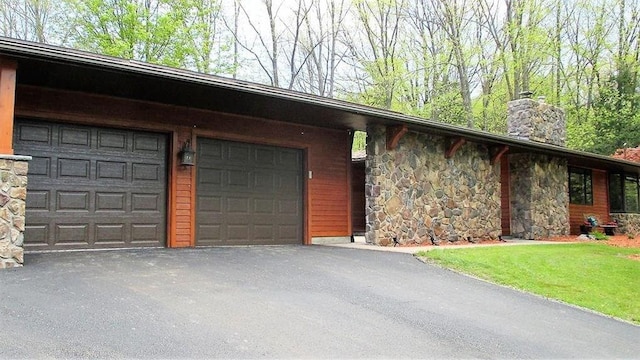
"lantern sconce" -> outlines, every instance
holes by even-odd
[[[179,154],[180,165],[185,166],[193,166],[194,164],[194,160],[195,152],[191,147],[191,142],[190,140],[186,140],[183,145]]]

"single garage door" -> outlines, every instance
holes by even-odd
[[[29,163],[25,243],[25,249],[32,250],[86,249],[101,248],[163,246],[166,241],[166,170],[167,136],[162,134],[116,129],[60,124],[26,120],[17,120],[14,132],[14,146],[16,154],[30,155],[34,159]]]
[[[197,142],[197,185],[196,246],[235,245],[301,244],[303,240],[303,207],[302,154],[301,150],[200,138]]]

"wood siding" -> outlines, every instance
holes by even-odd
[[[178,166],[176,161],[182,144],[189,138],[197,148],[196,137],[202,137],[301,149],[305,154],[305,174],[312,171],[312,180],[305,176],[305,231],[304,242],[309,244],[311,237],[332,236],[351,236],[351,230],[349,133],[345,130],[328,129],[225,114],[215,112],[76,92],[60,91],[28,86],[18,86],[16,93],[16,116],[35,118],[82,124],[98,124],[102,126],[166,132],[170,134],[169,172],[168,221],[169,246],[174,247],[194,246],[195,168]]]
[[[16,73],[17,63],[14,61],[6,59],[0,57],[0,154],[13,154],[12,140],[13,136],[14,102],[15,101]]]
[[[502,235],[510,235],[510,191],[510,180],[509,165],[508,156],[502,156],[500,165],[501,167],[501,221]]]
[[[609,213],[609,209],[607,172],[602,170],[592,170],[593,194],[593,205],[583,205],[571,204],[569,205],[570,229],[570,234],[580,234],[579,226],[584,223],[585,215],[595,215],[599,220],[602,223],[610,221]]]

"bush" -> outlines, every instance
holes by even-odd
[[[594,231],[589,235],[592,235],[595,239],[596,240],[608,240],[608,236],[605,234],[599,231]]]

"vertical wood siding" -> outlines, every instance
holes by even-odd
[[[331,236],[351,236],[350,178],[349,135],[346,130],[335,130],[218,113],[214,112],[82,93],[52,90],[28,86],[19,86],[16,92],[16,115],[20,116],[76,123],[159,131],[173,134],[172,139],[169,169],[169,189],[168,219],[169,247],[194,246],[195,170],[191,167],[184,167],[177,164],[178,153],[185,140],[190,139],[194,145],[197,136],[227,140],[303,149],[306,155],[305,174],[305,243],[310,243],[310,237]],[[308,179],[308,171],[312,171],[312,179]]]
[[[580,230],[580,226],[584,221],[586,215],[595,215],[601,223],[610,221],[609,213],[609,209],[607,172],[602,170],[592,170],[593,192],[593,205],[585,205],[569,204],[570,225],[570,234],[579,234]]]

